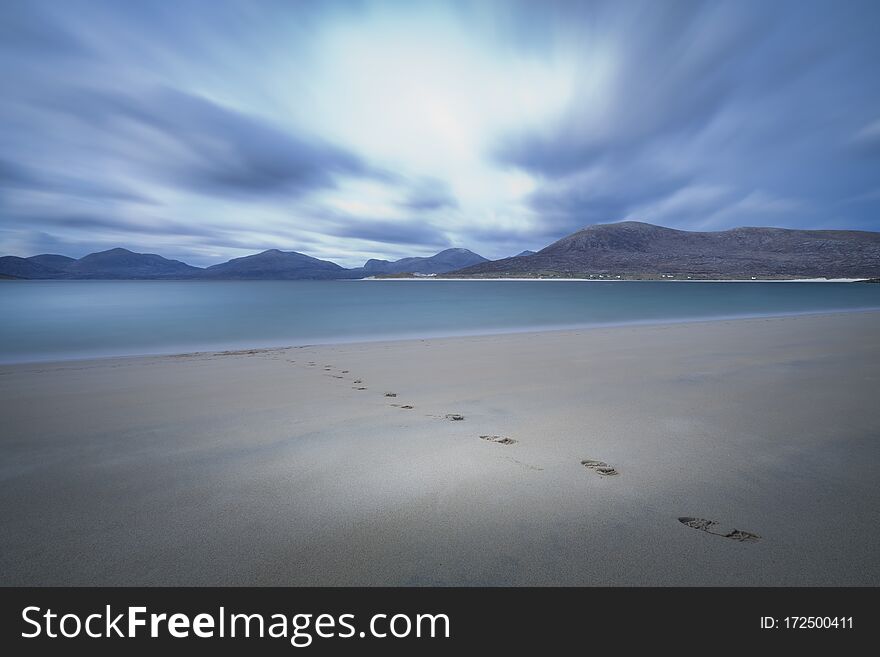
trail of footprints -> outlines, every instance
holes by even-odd
[[[761,540],[760,536],[754,533],[730,527],[725,527],[716,521],[699,518],[682,516],[678,518],[679,522],[685,526],[702,532],[740,542],[749,543]],[[621,474],[616,468],[601,460],[584,458],[579,462],[584,468],[603,477],[612,477]],[[507,436],[486,434],[478,436],[481,440],[503,446],[511,446],[517,444],[517,440]],[[457,413],[448,413],[442,416],[432,415],[428,417],[435,417],[451,421],[461,421],[465,419],[464,415]],[[352,388],[361,391],[368,389],[362,379],[354,379]],[[416,408],[410,404],[389,403],[389,406],[403,410],[411,410]],[[326,374],[334,378],[343,380],[350,370],[339,370],[340,374]],[[384,392],[384,398],[397,398],[397,392]],[[332,365],[324,364],[323,368],[324,372],[329,373],[334,369]],[[533,470],[540,471],[544,469],[535,466],[531,466],[515,461]],[[307,361],[307,367],[316,367],[317,363],[313,361]]]

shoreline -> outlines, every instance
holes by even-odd
[[[813,278],[791,279],[702,279],[680,278],[641,279],[621,278],[531,277],[500,277],[496,278],[478,277],[455,278],[438,275],[420,275],[422,276],[342,278],[312,279],[258,279],[236,278],[221,279],[203,278],[52,278],[31,279],[10,277],[0,277],[0,282],[197,282],[201,283],[258,282],[348,282],[371,281],[413,281],[417,280],[450,281],[514,281],[518,282],[539,281],[568,282],[678,282],[709,283],[846,283],[870,281],[872,277],[856,278]]]
[[[0,536],[0,585],[507,586],[879,585],[880,565],[875,548],[880,536],[880,414],[871,382],[880,380],[880,312],[835,314],[308,347],[0,368],[0,407],[5,423],[0,497],[6,530]],[[686,525],[680,518],[714,520],[748,541]]]
[[[64,357],[49,356],[45,358],[14,360],[0,360],[0,368],[17,366],[63,364],[120,359],[169,358],[189,356],[235,354],[253,351],[257,352],[278,351],[316,347],[330,347],[350,345],[391,344],[416,341],[458,339],[514,335],[535,335],[633,327],[668,326],[795,317],[811,317],[869,313],[880,313],[880,308],[801,311],[784,313],[736,315],[707,317],[633,320],[617,322],[539,327],[528,327],[490,330],[483,332],[469,332],[399,336],[376,336],[373,340],[361,335],[352,340],[346,339],[280,344],[263,344],[251,342],[227,343],[215,346],[191,347],[173,347],[168,350],[149,351],[119,354],[81,354]]]

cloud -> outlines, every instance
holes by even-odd
[[[89,49],[75,36],[50,15],[30,3],[20,2],[18,3],[4,3],[0,8],[0,50],[12,53],[25,53],[29,56],[40,58],[52,57],[65,58],[89,56]]]
[[[299,195],[315,189],[333,187],[337,176],[385,176],[354,154],[316,138],[281,129],[257,117],[183,91],[163,87],[135,93],[118,93],[78,88],[49,100],[56,112],[64,112],[89,128],[111,132],[116,138],[111,145],[117,157],[139,164],[143,172],[169,184],[184,185],[207,195],[275,194]]]
[[[2,159],[0,159],[0,191],[4,188],[24,188],[33,187],[38,184],[37,178],[30,172],[28,168],[16,163]]]
[[[880,56],[876,40],[869,39],[864,21],[880,19],[878,6],[862,3],[853,12],[836,12],[822,3],[777,3],[759,8],[747,3],[669,3],[596,3],[581,21],[570,19],[570,30],[557,25],[557,35],[577,34],[576,55],[582,63],[581,74],[569,105],[556,119],[536,128],[512,131],[495,142],[489,153],[498,163],[528,171],[543,181],[531,198],[535,212],[548,215],[561,231],[596,222],[640,217],[679,227],[728,226],[732,222],[772,221],[796,224],[837,223],[832,208],[839,199],[870,190],[868,165],[837,145],[858,126],[856,138],[863,154],[880,142],[876,122],[862,123],[858,116],[880,98],[866,83],[871,58]],[[856,225],[870,219],[864,214],[848,219]],[[769,201],[806,196],[797,202]]]
[[[179,3],[35,0],[0,3],[0,68],[5,82],[0,102],[0,251],[13,252],[24,245],[69,245],[73,251],[122,244],[206,263],[272,245],[351,263],[367,257],[398,257],[455,244],[495,258],[540,247],[590,223],[636,218],[681,228],[724,228],[739,224],[880,229],[877,177],[880,40],[875,38],[880,6],[871,0],[851,0],[845,8],[814,0],[765,3],[691,0],[561,1],[495,0],[476,3],[386,3],[375,0],[310,3],[187,0]]]
[[[315,232],[345,239],[387,244],[437,247],[441,249],[450,246],[450,240],[443,230],[424,220],[415,221],[409,218],[395,219],[358,216],[339,211],[323,208],[315,209],[311,215]]]
[[[804,210],[804,204],[797,199],[776,197],[761,190],[755,190],[716,209],[702,220],[696,222],[696,226],[703,229],[710,229],[727,228],[731,226],[756,225],[762,225],[787,226],[790,222],[789,216],[796,215]]]
[[[452,193],[449,185],[445,181],[434,179],[425,179],[413,186],[408,192],[400,205],[405,210],[416,212],[428,212],[447,209],[454,209],[459,207],[459,203]]]
[[[681,187],[662,198],[656,198],[630,211],[625,220],[642,221],[650,223],[661,224],[685,220],[696,221],[704,221],[707,213],[715,213],[718,206],[731,198],[731,191],[728,187],[717,185],[694,184]]]
[[[880,119],[877,119],[865,126],[856,134],[855,138],[857,141],[872,142],[880,141]]]
[[[852,139],[852,143],[857,154],[864,156],[873,157],[880,156],[880,119],[876,119],[863,127],[856,133]]]
[[[165,219],[158,216],[130,217],[121,222],[119,217],[95,214],[91,215],[81,214],[61,214],[55,215],[34,216],[30,218],[30,224],[50,228],[56,228],[111,231],[123,235],[127,234],[181,236],[211,236],[217,232],[216,227],[195,223],[186,223]]]
[[[8,198],[22,192],[38,192],[45,196],[61,197],[67,200],[71,198],[112,200],[154,205],[153,200],[133,192],[123,186],[79,176],[56,172],[36,171],[27,166],[0,159],[0,195],[5,190]]]

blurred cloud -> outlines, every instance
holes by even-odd
[[[405,209],[416,212],[427,212],[459,207],[458,202],[445,181],[434,179],[427,179],[419,182],[412,187],[400,205]]]
[[[872,187],[870,165],[842,147],[858,125],[856,139],[863,152],[874,142],[876,123],[861,123],[880,101],[880,86],[870,78],[868,62],[880,57],[880,46],[868,35],[880,17],[880,6],[858,2],[839,12],[830,3],[672,2],[579,5],[584,12],[570,27],[583,36],[576,49],[583,66],[572,101],[554,120],[536,130],[520,130],[501,136],[492,151],[498,162],[527,170],[545,181],[530,200],[537,213],[551,212],[560,230],[573,230],[595,221],[638,219],[681,228],[725,228],[745,223],[812,227],[879,228],[875,208],[840,214],[833,209],[840,198]]]
[[[313,189],[333,187],[335,176],[384,176],[352,153],[319,140],[298,134],[290,129],[282,130],[258,118],[187,93],[166,88],[144,90],[137,94],[114,93],[79,87],[45,97],[45,105],[72,122],[70,129],[91,134],[98,142],[92,142],[93,154],[117,161],[141,177],[151,177],[171,186],[191,186],[195,191],[209,195],[268,194],[301,194]]]
[[[394,258],[463,245],[491,258],[538,248],[587,224],[631,219],[691,229],[723,229],[741,224],[880,230],[877,160],[880,150],[880,40],[876,39],[880,4],[859,0],[846,3],[671,0],[661,2],[549,1],[424,2],[342,1],[311,3],[186,0],[125,3],[100,0],[14,0],[0,4],[0,69],[5,81],[0,116],[0,252],[24,255],[56,249],[74,255],[118,245],[160,252],[201,265],[267,248],[297,250],[352,266],[369,257]]]

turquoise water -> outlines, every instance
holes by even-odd
[[[880,309],[880,285],[839,283],[559,282],[521,281],[3,281],[0,287],[0,362],[8,362],[291,345],[399,338],[432,337],[589,326],[871,309]]]

